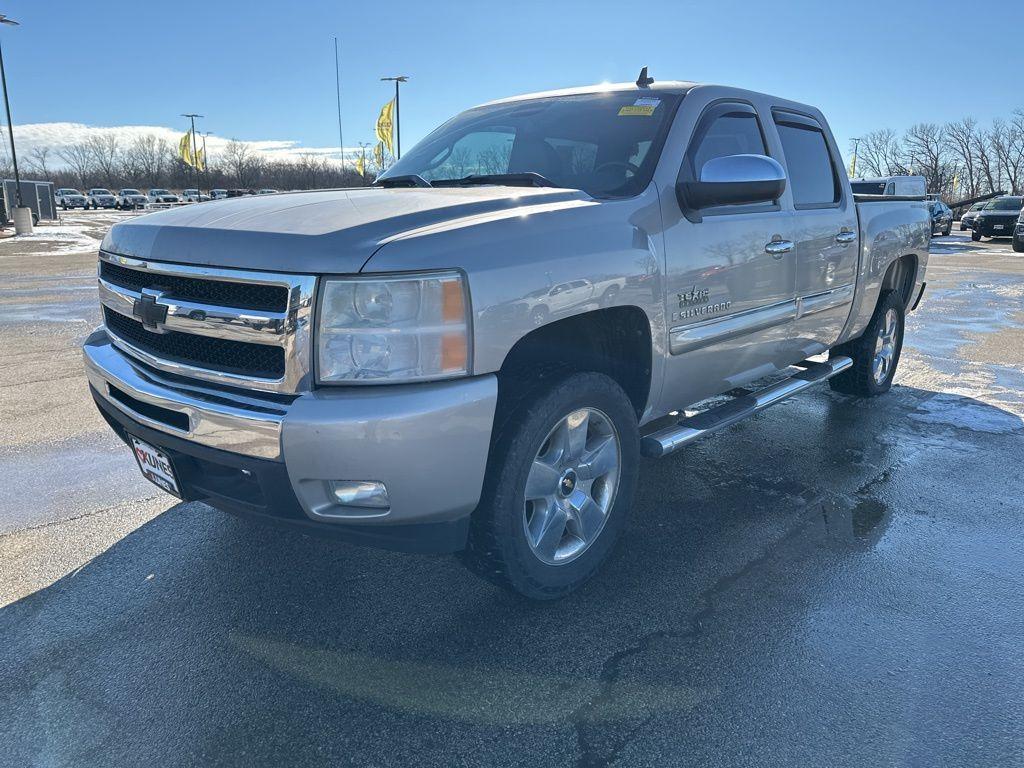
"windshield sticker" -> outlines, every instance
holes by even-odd
[[[633,105],[631,106],[622,106],[618,112],[618,116],[653,116],[656,106],[639,106]]]
[[[636,99],[633,105],[621,107],[618,112],[618,116],[652,116],[655,110],[660,104],[660,99],[648,97],[641,97]]]

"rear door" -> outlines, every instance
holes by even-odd
[[[795,314],[795,282],[796,256],[792,241],[792,215],[784,199],[752,205],[721,206],[697,212],[682,210],[675,198],[662,204],[665,212],[666,282],[669,347],[664,394],[681,406],[735,387],[790,364],[792,324]],[[698,101],[692,93],[682,107],[686,110],[700,110],[683,161],[680,178],[699,178],[703,164],[712,158],[740,154],[777,155],[777,149],[768,141],[763,120],[772,116],[758,112],[754,105],[739,99],[712,99],[710,103]]]
[[[785,161],[794,210],[794,239],[796,246],[796,287],[797,315],[794,340],[802,356],[821,353],[838,339],[852,306],[859,256],[857,211],[838,161],[838,154],[830,136],[816,117],[787,109],[773,109],[773,119]]]

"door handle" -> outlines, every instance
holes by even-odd
[[[796,245],[791,241],[778,239],[774,239],[765,245],[765,252],[772,255],[776,259],[781,259],[783,255],[793,250]]]
[[[850,231],[842,231],[835,236],[835,240],[838,244],[845,245],[853,243],[857,238],[857,233]]]

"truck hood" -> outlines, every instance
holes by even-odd
[[[362,188],[293,193],[229,199],[149,214],[115,225],[103,240],[101,249],[121,256],[217,267],[232,267],[286,272],[357,273],[385,240],[422,228],[467,218],[540,205],[572,204],[592,198],[578,190],[487,186],[455,188]]]

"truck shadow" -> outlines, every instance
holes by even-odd
[[[935,484],[951,462],[980,479],[994,470],[985,443],[1007,440],[1018,463],[1023,453],[1021,417],[971,398],[901,387],[871,405],[822,391],[785,405],[662,462],[645,464],[632,522],[614,557],[588,586],[560,603],[540,605],[523,602],[469,576],[453,558],[409,556],[358,548],[251,525],[198,504],[180,504],[130,534],[75,572],[0,611],[0,704],[9,715],[0,732],[16,764],[31,765],[59,755],[66,762],[140,764],[232,761],[246,755],[296,764],[333,758],[354,764],[436,762],[460,741],[473,763],[498,762],[506,752],[501,740],[517,734],[570,735],[568,757],[537,752],[534,764],[569,762],[574,753],[598,761],[616,756],[642,725],[682,716],[720,697],[732,681],[732,665],[763,654],[763,643],[785,645],[813,602],[847,588],[826,575],[855,568],[884,541],[893,519],[921,514],[890,483]],[[932,474],[914,474],[930,463]]]

